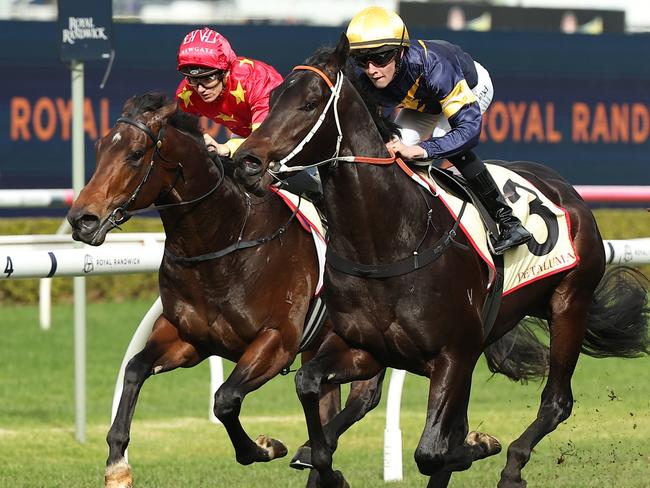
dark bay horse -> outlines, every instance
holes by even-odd
[[[124,386],[116,416],[107,437],[109,447],[105,483],[113,488],[131,486],[131,469],[123,457],[129,442],[130,427],[140,389],[148,377],[182,367],[192,367],[213,354],[237,362],[234,370],[216,393],[214,411],[225,427],[234,447],[237,461],[243,464],[268,461],[286,455],[286,447],[279,441],[262,435],[254,442],[244,431],[238,417],[244,397],[291,365],[302,344],[308,310],[313,301],[319,277],[317,253],[311,236],[303,230],[291,210],[275,195],[258,198],[245,192],[219,164],[210,158],[203,142],[197,118],[182,113],[162,95],[148,94],[128,100],[122,116],[106,136],[97,142],[97,166],[94,174],[69,211],[68,219],[72,226],[74,239],[101,246],[107,233],[142,209],[156,203],[166,232],[165,253],[158,273],[163,309],[143,350],[129,362],[125,372]],[[339,385],[327,385],[320,394],[321,402],[316,413],[326,421],[341,409]],[[383,376],[379,376],[367,383],[356,383],[347,400],[373,408],[373,390],[380,389]],[[317,345],[325,332],[311,342]],[[332,328],[326,322],[323,332]]]
[[[235,154],[236,174],[251,191],[263,194],[270,180],[269,169],[277,176],[283,170],[319,164],[329,227],[328,259],[324,296],[335,330],[321,346],[315,358],[303,365],[296,376],[296,387],[306,414],[311,446],[311,461],[318,474],[317,484],[328,487],[348,486],[341,472],[332,470],[332,453],[336,445],[314,411],[321,383],[340,383],[369,378],[385,367],[401,368],[430,379],[427,418],[414,458],[421,473],[430,477],[428,487],[447,486],[452,472],[469,468],[473,461],[497,453],[501,448],[495,439],[482,433],[468,433],[467,412],[472,374],[479,355],[521,328],[516,326],[526,315],[545,320],[550,331],[549,354],[538,357],[548,375],[535,421],[509,446],[506,465],[501,474],[499,487],[525,487],[521,472],[536,444],[570,415],[573,404],[571,378],[581,351],[596,357],[632,357],[648,353],[647,279],[628,268],[614,268],[605,273],[603,242],[590,208],[558,173],[537,163],[502,163],[535,185],[547,198],[568,212],[574,247],[580,259],[575,267],[538,280],[503,297],[493,328],[486,335],[481,313],[488,291],[488,268],[462,234],[453,235],[454,219],[436,196],[420,191],[385,148],[387,134],[375,108],[364,99],[347,75],[348,40],[343,35],[335,50],[321,50],[292,72],[273,93],[269,116]],[[402,273],[371,274],[413,261],[414,250],[430,250],[431,262]],[[496,370],[517,378],[516,371],[505,371],[525,359],[514,342],[508,362],[491,365]]]

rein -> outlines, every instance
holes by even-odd
[[[264,244],[276,238],[280,237],[285,233],[289,226],[296,216],[300,205],[301,199],[300,195],[295,209],[290,217],[284,225],[271,234],[257,239],[249,240],[243,240],[243,236],[247,221],[250,213],[251,205],[250,197],[245,193],[247,203],[246,214],[237,241],[230,245],[218,251],[208,253],[192,257],[188,257],[178,256],[172,253],[165,247],[164,251],[164,255],[175,262],[187,264],[194,264],[216,259],[220,258],[240,249],[245,249]]]
[[[305,65],[298,65],[293,68],[294,71],[311,71],[317,74],[325,82],[332,92],[326,105],[315,124],[309,132],[297,146],[286,156],[279,161],[273,162],[269,164],[271,174],[301,170],[315,167],[332,162],[365,163],[379,165],[388,165],[396,163],[409,174],[410,170],[401,158],[397,158],[394,152],[389,150],[390,157],[386,158],[369,157],[361,156],[339,156],[340,145],[343,137],[338,110],[338,102],[343,82],[344,76],[340,70],[337,74],[336,83],[335,85],[323,71],[313,66]],[[295,157],[313,137],[324,121],[330,106],[333,107],[334,115],[338,132],[336,148],[334,155],[330,158],[309,165],[299,166],[287,166],[286,163]]]
[[[208,197],[223,183],[225,176],[225,171],[221,160],[217,158],[220,174],[218,181],[210,190],[201,196],[188,201],[175,202],[170,204],[156,205],[133,211],[128,210],[135,201],[149,177],[153,169],[156,156],[167,162],[172,162],[161,154],[160,150],[164,136],[166,125],[162,127],[156,135],[142,122],[124,117],[119,117],[116,122],[129,124],[143,131],[153,141],[153,150],[151,162],[143,178],[127,201],[115,209],[107,219],[115,228],[137,214],[154,210],[159,210],[196,203]],[[245,249],[263,244],[283,235],[297,214],[300,203],[300,198],[296,208],[287,222],[273,233],[267,236],[252,240],[243,240],[243,235],[251,208],[250,197],[245,193],[247,204],[246,215],[237,241],[221,250],[193,257],[177,256],[166,248],[163,254],[173,261],[188,264],[198,263],[219,258],[240,249]],[[177,174],[173,184],[165,193],[166,194],[172,191],[179,177],[183,177],[182,171],[183,169],[182,162],[177,162]]]
[[[117,119],[116,123],[123,123],[131,125],[143,131],[153,142],[153,150],[151,160],[146,172],[143,178],[134,191],[131,197],[113,211],[107,220],[112,226],[117,228],[135,215],[153,210],[162,210],[168,208],[192,204],[196,203],[206,198],[214,192],[223,182],[225,175],[225,171],[220,160],[214,164],[218,164],[220,172],[220,177],[214,187],[204,194],[191,200],[159,205],[150,206],[146,208],[130,211],[129,208],[133,205],[153,170],[156,156],[166,162],[171,163],[172,161],[164,157],[160,151],[167,125],[163,125],[156,136],[143,122],[123,117]],[[169,194],[174,188],[180,177],[184,179],[183,172],[183,166],[181,162],[178,162],[176,168],[176,175],[173,183],[171,187],[165,191],[164,195]]]
[[[338,110],[338,103],[344,77],[343,73],[339,70],[335,83],[321,70],[312,66],[304,65],[294,66],[294,71],[304,70],[313,72],[323,79],[331,91],[330,97],[316,123],[302,141],[286,156],[279,161],[270,163],[269,172],[273,175],[280,173],[306,169],[333,162],[363,163],[377,165],[389,165],[396,163],[409,177],[413,178],[413,172],[403,160],[397,157],[393,151],[389,150],[390,157],[384,158],[357,156],[339,156],[340,145],[343,137]],[[370,265],[359,263],[337,255],[328,247],[326,253],[326,263],[338,271],[351,275],[367,278],[384,278],[403,275],[426,266],[438,258],[453,244],[465,248],[467,247],[455,241],[460,222],[465,210],[467,202],[463,202],[462,207],[451,229],[447,232],[429,248],[419,253],[419,249],[426,237],[431,226],[431,208],[427,215],[427,228],[423,237],[409,257],[391,263]],[[312,138],[323,123],[330,106],[333,107],[334,115],[338,134],[335,153],[331,158],[312,164],[304,166],[286,166],[287,162],[297,155]],[[432,191],[433,196],[437,197],[437,192]]]

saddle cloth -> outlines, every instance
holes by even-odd
[[[299,350],[300,353],[309,346],[320,330],[327,316],[326,309],[320,296],[322,289],[324,272],[326,249],[326,244],[323,227],[320,217],[314,205],[309,201],[285,190],[280,190],[274,187],[270,187],[288,206],[294,212],[299,205],[296,216],[301,225],[306,231],[311,233],[318,257],[318,282],[315,293],[315,298],[312,300],[307,313]]]
[[[306,231],[311,233],[317,253],[319,265],[319,278],[315,293],[316,296],[320,295],[322,289],[324,272],[326,249],[326,245],[325,234],[321,219],[314,205],[309,201],[285,190],[281,190],[271,186],[270,189],[276,193],[287,205],[294,212],[299,204],[296,216],[301,225]]]
[[[524,178],[509,169],[497,165],[485,164],[490,173],[508,201],[513,211],[533,237],[529,243],[509,249],[504,255],[504,275],[503,296],[511,293],[520,288],[538,280],[576,266],[579,261],[570,231],[570,222],[568,212],[552,202],[539,190]],[[496,269],[488,244],[488,234],[476,208],[468,203],[460,223],[460,227],[473,247],[490,269],[490,286],[494,281]],[[433,180],[428,173],[418,171],[409,175],[418,183],[440,199],[455,219],[460,212],[463,201],[445,190]]]

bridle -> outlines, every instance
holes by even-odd
[[[183,201],[167,204],[150,206],[146,208],[129,211],[152,173],[154,166],[157,157],[168,163],[174,162],[164,157],[160,151],[163,141],[167,124],[163,124],[156,136],[143,122],[125,117],[121,117],[117,119],[116,124],[123,123],[136,127],[145,133],[153,143],[153,149],[150,163],[143,178],[137,186],[131,196],[122,204],[113,210],[107,221],[115,228],[129,220],[132,216],[153,210],[160,210],[172,207],[192,204],[200,201],[204,199],[214,192],[222,183],[226,174],[220,159],[215,162],[219,167],[220,176],[214,187],[204,194],[198,197],[188,201]],[[184,179],[183,170],[183,166],[181,162],[176,162],[176,174],[172,185],[158,196],[157,199],[170,193],[174,188],[179,178]]]
[[[338,107],[338,103],[343,83],[345,77],[342,71],[338,71],[335,84],[330,79],[323,71],[313,66],[305,65],[294,66],[293,71],[311,71],[317,74],[327,85],[331,92],[330,96],[321,114],[312,128],[303,139],[288,155],[278,161],[272,161],[269,165],[269,173],[273,176],[280,173],[291,172],[315,167],[331,163],[341,162],[356,163],[363,163],[379,165],[388,165],[396,163],[408,173],[412,172],[407,165],[390,150],[390,157],[384,158],[357,156],[339,156],[341,142],[343,138]],[[336,149],[332,157],[312,164],[301,166],[287,166],[286,163],[295,157],[313,137],[320,128],[331,106],[333,110],[337,131]]]
[[[151,173],[157,156],[165,162],[171,163],[172,161],[164,157],[160,151],[167,124],[164,124],[156,135],[142,122],[124,117],[119,117],[116,122],[129,124],[143,131],[153,141],[153,149],[151,161],[147,171],[129,199],[113,211],[106,221],[117,227],[135,215],[144,212],[197,203],[210,195],[223,183],[225,176],[225,171],[222,163],[217,157],[215,163],[219,166],[220,176],[216,184],[207,192],[201,196],[188,201],[177,202],[169,204],[157,205],[132,211],[128,210],[135,201]],[[300,204],[300,198],[290,218],[279,228],[269,235],[250,240],[244,240],[243,236],[251,207],[250,197],[245,193],[246,203],[246,212],[238,238],[234,243],[220,250],[191,257],[178,256],[174,254],[165,246],[164,255],[175,262],[190,265],[220,258],[238,250],[254,247],[264,244],[284,235],[295,218],[299,210]],[[176,168],[176,176],[171,187],[165,191],[163,195],[172,191],[179,177],[183,178],[183,163],[178,162]]]
[[[299,144],[286,156],[279,161],[269,163],[269,171],[272,175],[284,172],[301,170],[335,162],[363,163],[382,165],[398,164],[407,175],[413,178],[413,172],[394,152],[389,150],[390,158],[381,158],[357,156],[339,156],[340,145],[343,137],[338,110],[338,104],[344,77],[343,73],[339,70],[335,83],[321,70],[312,66],[304,65],[295,66],[294,71],[303,70],[311,71],[320,76],[330,89],[331,95],[316,123]],[[369,265],[360,263],[335,254],[330,245],[327,249],[326,260],[329,266],[343,273],[366,278],[384,278],[404,275],[428,265],[439,257],[452,245],[467,249],[469,248],[455,240],[460,221],[466,207],[467,202],[463,202],[461,209],[452,227],[427,249],[420,250],[432,225],[432,211],[425,197],[425,202],[428,208],[425,233],[410,256],[390,263]],[[321,126],[330,107],[333,107],[335,120],[338,134],[335,153],[332,157],[306,166],[286,166],[287,162],[297,155],[312,138]],[[437,196],[437,192],[433,192],[433,196]],[[419,187],[421,194],[423,188]]]
[[[326,83],[331,90],[331,94],[321,114],[312,128],[303,139],[290,153],[279,161],[270,163],[269,168],[277,168],[270,171],[272,173],[278,173],[301,170],[313,167],[333,161],[339,160],[338,156],[342,139],[342,133],[338,110],[338,102],[344,77],[341,71],[337,72],[336,84],[333,84],[327,75],[319,69],[312,66],[304,65],[299,65],[293,68],[293,71],[304,70],[312,71],[318,74]],[[336,147],[333,157],[327,160],[304,166],[296,166],[288,167],[285,163],[301,152],[305,145],[310,142],[323,123],[330,107],[332,105],[338,133]]]

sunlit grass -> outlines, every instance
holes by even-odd
[[[45,332],[38,329],[36,307],[1,307],[0,312],[0,487],[102,487],[112,393],[121,358],[133,332],[150,303],[138,302],[88,306],[87,354],[87,443],[77,443],[74,430],[74,386],[72,316],[71,307],[55,306],[52,330]],[[531,487],[650,487],[650,383],[647,378],[650,359],[620,360],[596,360],[582,356],[572,386],[576,402],[571,418],[539,443],[524,474]],[[209,376],[207,363],[188,370],[180,370],[152,378],[144,385],[134,420],[129,451],[136,487],[164,488],[169,487],[299,487],[305,484],[307,473],[288,469],[288,458],[261,465],[239,466],[234,459],[233,449],[222,426],[208,422]],[[494,435],[507,447],[534,418],[542,389],[539,384],[518,385],[500,377],[491,377],[482,360],[474,376],[469,425]],[[252,438],[263,432],[281,439],[289,446],[289,456],[307,438],[301,409],[294,392],[293,375],[278,377],[245,399],[241,421]],[[385,402],[342,437],[334,462],[353,487],[382,487]],[[428,385],[423,378],[407,376],[402,403],[404,480],[389,486],[400,487],[426,487],[426,480],[417,470],[412,457],[424,423]],[[451,487],[495,486],[505,461],[505,450],[497,456],[476,463],[470,470],[453,476]]]

